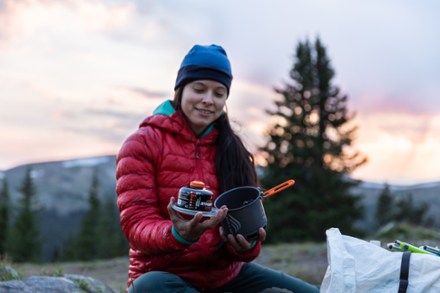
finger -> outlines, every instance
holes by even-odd
[[[224,235],[224,231],[223,227],[220,226],[219,229],[219,233],[220,237],[224,240],[223,241],[227,242],[226,236]]]
[[[261,227],[259,230],[259,240],[261,241],[265,241],[266,237],[267,233],[266,235],[266,231],[265,229]]]
[[[219,218],[220,216],[220,221],[223,221],[227,215],[228,213],[228,208],[226,206],[222,206],[219,210],[218,212],[217,210],[216,216],[217,214]]]
[[[172,223],[177,223],[175,222],[180,221],[187,222],[188,220],[183,217],[180,213],[177,213],[173,208],[170,214],[170,219],[174,222]]]
[[[236,238],[237,242],[241,249],[249,249],[251,244],[250,243],[243,235],[239,234],[237,234],[235,238]]]
[[[179,221],[186,222],[189,220],[185,218],[179,213],[174,210],[173,206],[175,203],[175,198],[171,196],[170,201],[167,207],[168,213],[169,211],[170,219],[172,220],[173,224],[175,224]]]
[[[201,223],[200,223],[204,228],[205,229],[209,229],[213,228],[217,226],[223,221],[226,216],[227,212],[227,209],[222,207],[217,211],[216,212],[211,218],[207,219]]]
[[[173,207],[175,199],[174,201],[174,197],[170,197],[170,202],[169,200],[167,207],[169,213],[172,209],[174,211]]]
[[[172,208],[175,202],[175,201],[174,197],[171,197],[168,206],[167,204],[167,209],[170,216],[170,217],[174,217],[177,216],[177,215],[174,209]]]
[[[215,215],[205,222],[205,223],[211,227],[213,227],[217,226],[224,220],[226,216],[228,211],[227,208],[222,208],[218,210]]]
[[[226,238],[227,239],[227,243],[232,246],[235,250],[240,251],[241,249],[240,245],[238,243],[235,238],[232,234],[228,234]]]
[[[190,222],[190,226],[191,228],[195,228],[199,223],[203,216],[202,212],[197,212],[191,220]]]

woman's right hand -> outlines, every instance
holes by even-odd
[[[175,202],[175,198],[171,197],[167,208],[175,230],[182,238],[188,241],[192,242],[197,241],[200,237],[205,231],[217,226],[223,221],[227,214],[228,210],[226,206],[223,206],[219,209],[217,211],[215,215],[209,219],[205,220],[201,222],[203,216],[202,212],[197,212],[191,220],[187,220],[178,215],[172,207]]]

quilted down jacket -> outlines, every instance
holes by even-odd
[[[128,286],[143,273],[151,271],[166,271],[177,275],[186,280],[198,289],[210,290],[223,286],[237,276],[244,262],[254,260],[260,252],[261,245],[259,242],[253,249],[240,253],[224,243],[220,237],[218,227],[206,231],[195,244],[188,245],[180,242],[171,233],[172,223],[166,210],[171,196],[177,197],[180,187],[188,185],[191,180],[202,180],[214,194],[214,201],[218,194],[218,184],[215,174],[215,163],[217,130],[212,127],[201,137],[196,137],[189,127],[182,113],[174,110],[169,100],[160,106],[153,114],[142,122],[138,130],[128,137],[118,153],[116,175],[117,181],[118,207],[120,211],[120,220],[122,229],[130,244],[129,259],[130,260]]]

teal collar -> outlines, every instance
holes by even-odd
[[[167,100],[161,104],[153,111],[153,115],[157,115],[159,114],[167,116],[170,116],[176,112],[170,100]]]
[[[162,103],[153,111],[153,115],[161,115],[170,116],[176,112],[171,102],[171,100],[166,100],[166,101]],[[209,134],[214,128],[214,123],[212,123],[197,137],[200,138],[201,138]]]

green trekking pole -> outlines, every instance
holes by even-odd
[[[415,253],[419,253],[433,255],[436,255],[430,252],[417,247],[408,243],[397,240],[395,242],[398,246],[400,249],[413,252]]]

